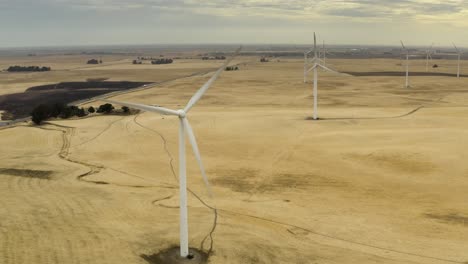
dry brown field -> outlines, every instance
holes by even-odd
[[[189,224],[189,246],[210,253],[209,263],[468,263],[468,102],[468,83],[466,78],[440,77],[411,77],[411,89],[403,89],[404,77],[352,77],[319,72],[319,121],[312,121],[312,83],[304,84],[302,78],[303,61],[294,59],[282,59],[264,63],[251,59],[237,71],[224,72],[189,115],[214,192],[213,199],[207,195],[194,157],[188,148]],[[26,124],[0,129],[0,263],[11,264],[25,263],[46,264],[53,263],[146,264],[145,257],[178,244],[177,118],[143,112],[132,116],[98,116],[73,120],[54,120],[40,127]],[[105,76],[114,80],[153,81],[173,80],[146,90],[116,96],[111,99],[161,105],[170,108],[182,108],[196,90],[209,78],[209,74],[176,79],[203,70],[215,68],[219,63],[186,60],[156,68],[130,65],[130,58],[105,59],[109,64],[94,68],[82,68],[82,58],[71,61],[58,57],[49,65],[60,70],[47,73],[19,74],[1,73],[0,94],[20,91],[37,84]],[[400,60],[347,60],[329,59],[329,66],[341,71],[401,71]],[[453,61],[443,61],[438,71],[455,72]],[[425,71],[425,62],[411,61],[415,70]],[[100,105],[99,101],[85,105]]]

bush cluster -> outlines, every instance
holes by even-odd
[[[91,59],[87,61],[87,64],[101,64],[104,62],[102,60],[92,59]]]
[[[140,60],[133,60],[132,64],[142,64],[142,61]]]
[[[114,106],[112,104],[106,103],[107,104],[100,105],[98,109],[97,108],[97,113],[108,113],[112,112],[113,109],[114,111]]]
[[[212,57],[204,56],[203,55],[202,60],[224,60],[227,58],[224,56],[216,56]]]
[[[151,60],[156,60],[159,58],[149,57],[137,57],[137,60],[148,60],[153,61]],[[165,57],[162,55],[158,56],[161,57]]]
[[[52,69],[49,67],[29,66],[11,66],[6,70],[9,72],[40,72],[49,71]]]
[[[263,57],[260,59],[260,62],[269,62],[269,60],[267,58]]]
[[[153,60],[152,59],[151,64],[169,64],[173,63],[173,60],[172,59],[168,59],[162,58],[160,59]]]
[[[64,104],[60,103],[56,103],[54,104],[42,104],[34,108],[32,112],[31,111],[32,121],[36,124],[41,124],[41,122],[50,118],[56,118],[58,117],[66,119],[75,116],[82,117],[87,115],[87,112],[83,108],[79,108],[76,106],[68,106]]]
[[[32,112],[31,111],[32,120],[35,124],[40,125],[44,121],[50,118],[61,118],[66,119],[74,116],[81,117],[87,116],[90,113],[111,113],[114,109],[114,105],[107,103],[99,106],[97,110],[91,105],[86,111],[84,108],[79,108],[76,106],[68,106],[59,102],[54,104],[42,104],[34,108]],[[121,109],[125,113],[129,113],[130,109],[124,105]]]
[[[236,71],[240,69],[236,66],[229,66],[224,69],[227,71]]]

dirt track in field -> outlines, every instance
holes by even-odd
[[[339,77],[319,72],[319,121],[311,120],[311,83],[302,84],[300,60],[286,60],[276,63],[250,63],[237,72],[225,72],[189,115],[215,195],[214,199],[208,198],[193,156],[188,151],[189,219],[190,245],[209,254],[209,263],[467,263],[466,240],[468,234],[466,198],[466,167],[467,109],[464,103],[468,96],[464,82],[455,78],[413,77],[413,89],[402,89],[403,78],[385,77]],[[141,113],[134,116],[100,116],[78,120],[52,121],[40,128],[23,125],[0,130],[0,258],[6,263],[112,263],[149,263],[141,256],[150,256],[178,244],[177,119],[171,117]],[[156,104],[180,109],[208,76],[204,75],[176,80],[155,88],[119,95],[114,99]],[[343,69],[353,66],[346,60],[330,61]]]

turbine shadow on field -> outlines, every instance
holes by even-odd
[[[409,116],[417,112],[421,109],[425,107],[424,106],[420,106],[412,110],[407,113],[400,115],[396,116],[378,117],[346,117],[326,118],[320,118],[316,120],[315,120],[311,117],[306,117],[305,120],[312,120],[317,121],[321,120],[324,121],[331,120],[329,121],[338,120],[372,120],[391,119],[401,118],[404,117]]]
[[[33,178],[49,180],[50,176],[53,172],[51,171],[33,170],[25,169],[5,168],[0,168],[0,174],[5,174],[5,175],[22,177]]]
[[[189,257],[184,258],[180,256],[180,251],[179,253],[180,248],[178,246],[174,246],[167,249],[163,250],[158,253],[150,255],[143,254],[139,256],[151,264],[202,264],[207,263],[208,257],[209,257],[208,253],[199,250],[194,248],[190,248],[189,251],[190,252]]]
[[[464,216],[460,214],[455,212],[456,213],[443,214],[439,214],[427,213],[423,215],[428,218],[437,220],[444,223],[456,225],[461,225],[465,227],[468,227],[468,216]]]
[[[345,187],[349,184],[335,179],[331,179],[324,176],[313,174],[276,173],[269,176],[261,182],[258,182],[253,179],[263,178],[259,177],[260,171],[248,168],[244,168],[237,170],[228,170],[218,171],[213,174],[223,175],[211,181],[236,192],[246,193],[255,191],[256,192],[275,192],[289,189],[300,190],[307,190],[312,186],[324,188],[334,188]]]

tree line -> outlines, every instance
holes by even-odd
[[[65,104],[61,103],[55,103],[51,104],[41,104],[34,108],[32,112],[31,111],[32,121],[39,126],[42,122],[51,118],[58,118],[67,119],[75,116],[79,117],[83,117],[96,112],[101,113],[108,114],[114,111],[114,106],[108,103],[100,105],[97,109],[92,106],[86,109],[75,106],[69,106]],[[129,113],[130,109],[124,105],[121,109],[123,113]]]
[[[159,58],[147,57],[137,57],[137,60],[150,60],[151,61],[156,60]],[[160,57],[163,57],[163,55],[160,55]]]
[[[159,59],[153,60],[152,59],[151,64],[169,64],[173,63],[173,59],[170,59],[163,58]]]
[[[203,55],[202,60],[224,60],[227,58],[224,56],[216,56],[212,57],[204,56]]]
[[[41,67],[37,66],[11,66],[6,70],[9,72],[42,72],[49,71],[52,69],[49,67],[44,67],[46,66]]]

